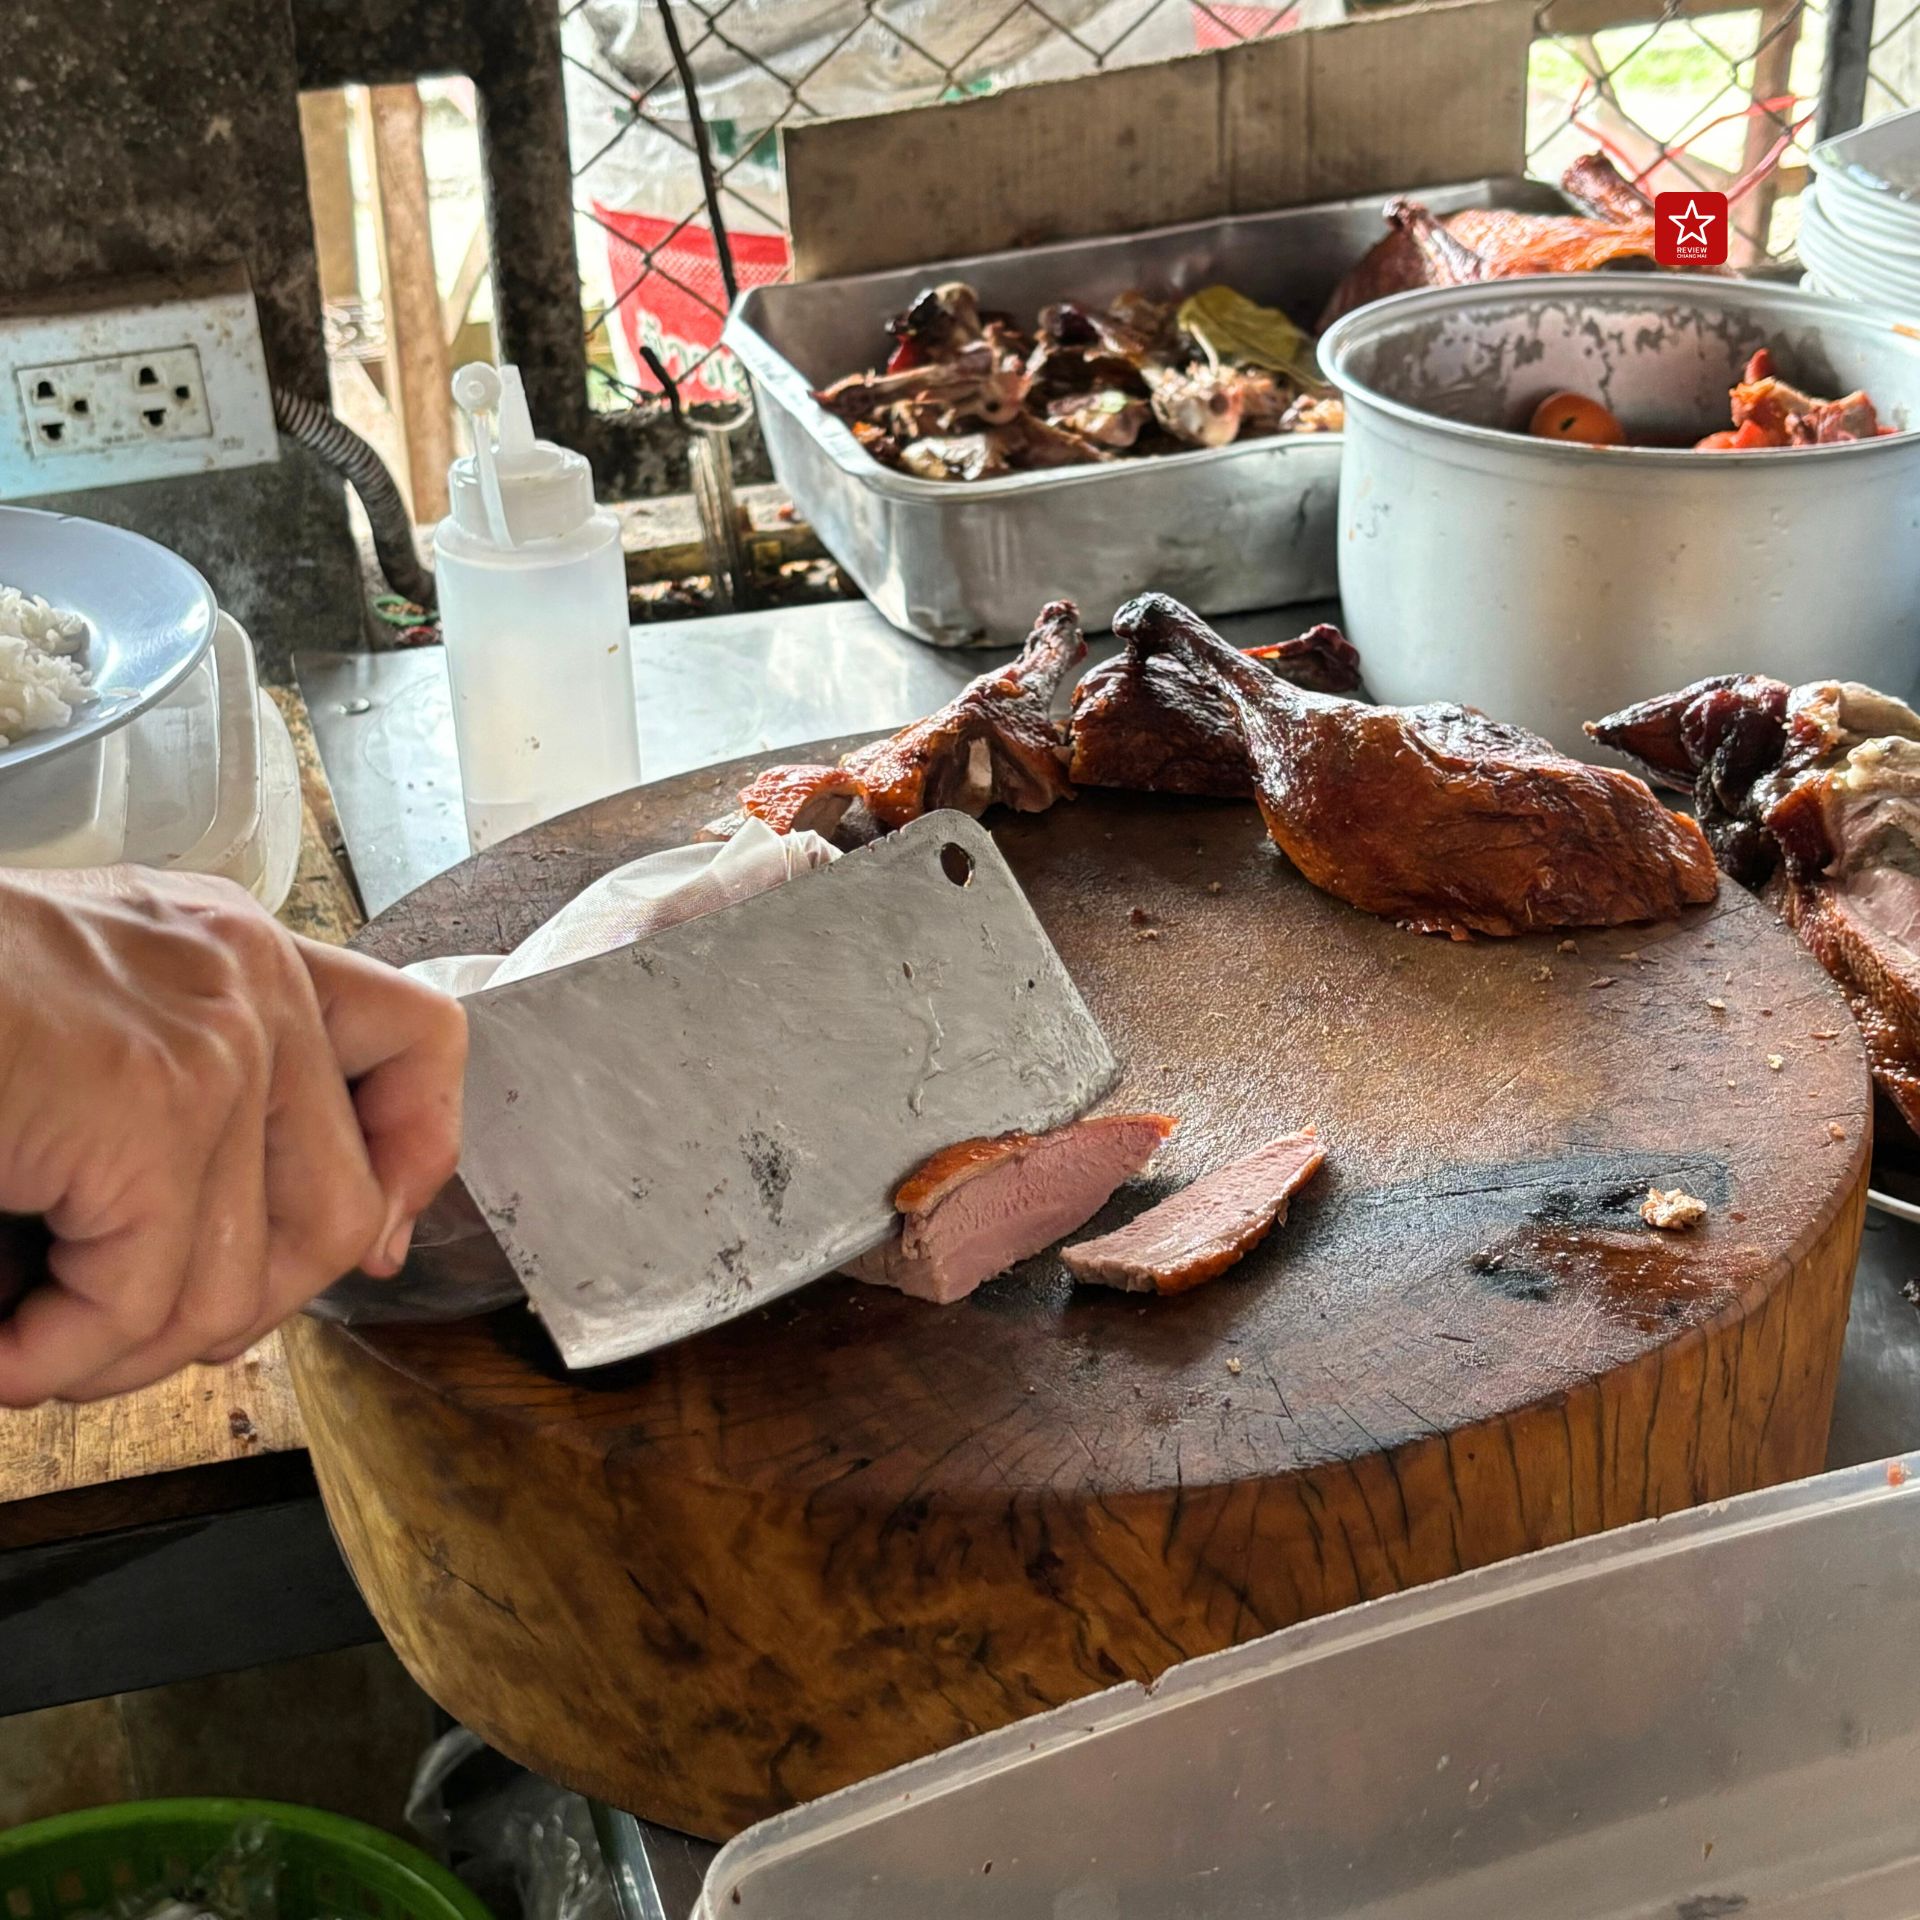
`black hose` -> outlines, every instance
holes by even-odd
[[[378,452],[322,404],[275,386],[270,389],[278,428],[351,483],[366,513],[380,570],[393,590],[429,612],[438,605],[433,571],[421,561],[415,545],[411,517],[396,484]]]

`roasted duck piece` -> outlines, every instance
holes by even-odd
[[[1135,1292],[1180,1293],[1214,1278],[1238,1262],[1286,1218],[1291,1197],[1316,1174],[1326,1156],[1315,1129],[1310,1126],[1205,1174],[1114,1232],[1063,1248],[1060,1256],[1074,1278]]]
[[[1123,1113],[1078,1119],[1039,1137],[1022,1133],[960,1143],[936,1154],[905,1181],[893,1197],[900,1224],[890,1240],[843,1269],[850,1277],[888,1286],[944,1306],[964,1298],[987,1280],[1040,1253],[1090,1220],[1124,1182],[1143,1170],[1178,1123],[1159,1113]]]
[[[1146,594],[1123,606],[1113,625],[1137,660],[1172,653],[1231,704],[1249,751],[1257,797],[1271,837],[1310,881],[1351,904],[1427,931],[1510,935],[1554,928],[1660,919],[1713,897],[1718,883],[1712,855],[1697,825],[1661,806],[1642,781],[1573,761],[1536,736],[1460,706],[1375,707],[1303,691],[1247,660],[1187,608],[1163,595]]]
[[[986,328],[974,289],[963,282],[953,282],[923,291],[906,310],[888,321],[887,330],[897,343],[886,370],[893,373],[945,357],[985,337]]]
[[[1091,669],[1076,687],[1068,732],[1070,776],[1075,784],[1248,800],[1254,796],[1252,771],[1240,725],[1230,701],[1175,654],[1161,654],[1139,661],[1130,651]],[[1323,624],[1287,641],[1247,652],[1296,684],[1324,692],[1349,692],[1359,685],[1359,655],[1336,627]]]
[[[783,832],[803,825],[830,837],[857,802],[881,829],[896,828],[928,811],[952,806],[977,817],[996,802],[1021,811],[1040,811],[1071,794],[1050,712],[1062,677],[1087,651],[1075,606],[1066,600],[1045,606],[1017,659],[980,675],[937,712],[849,755],[837,766],[783,766],[765,770],[739,796],[738,813],[709,825],[704,837],[729,838],[743,816],[759,817]]]
[[[1595,217],[1523,214],[1501,209],[1468,208],[1438,219],[1416,201],[1400,199],[1386,209],[1393,231],[1371,249],[1339,285],[1320,318],[1321,331],[1348,312],[1375,299],[1425,286],[1461,284],[1525,274],[1591,271],[1622,264],[1654,265],[1654,230],[1651,206],[1598,152],[1576,161],[1563,176],[1562,186],[1573,197],[1594,208]]]
[[[1880,425],[1875,404],[1859,389],[1837,400],[1821,400],[1800,391],[1776,376],[1771,352],[1764,347],[1751,356],[1742,381],[1729,390],[1733,431],[1709,435],[1700,445],[1732,448],[1808,446],[1871,439],[1894,430]]]
[[[1746,885],[1761,888],[1845,993],[1860,1028],[1876,1082],[1911,1128],[1920,1131],[1920,713],[1856,683],[1816,682],[1797,687],[1764,676],[1742,675],[1705,680],[1588,725],[1591,736],[1646,765],[1665,781],[1692,786],[1700,818],[1723,869]]]
[[[1576,159],[1562,174],[1561,189],[1597,219],[1620,225],[1653,217],[1653,201],[1636,185],[1625,178],[1603,152],[1595,152]]]

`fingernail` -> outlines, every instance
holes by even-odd
[[[416,1223],[408,1219],[388,1240],[384,1249],[386,1259],[396,1275],[404,1265],[408,1257]]]

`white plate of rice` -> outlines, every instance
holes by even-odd
[[[137,534],[103,524],[29,509],[0,507],[0,772],[73,747],[125,723],[172,691],[200,660],[212,638],[216,616],[214,596],[201,574],[178,556]]]

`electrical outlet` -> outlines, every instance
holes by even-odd
[[[255,304],[242,273],[227,268],[189,289],[178,285],[119,286],[106,293],[65,295],[57,306],[0,309],[0,498],[20,498],[271,461],[279,454]]]
[[[29,425],[29,450],[35,461],[56,461],[76,451],[208,438],[213,430],[198,348],[182,346],[143,354],[113,356],[22,368],[16,376]]]

